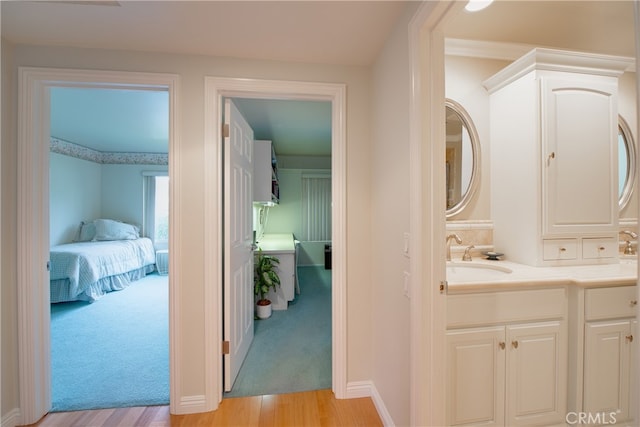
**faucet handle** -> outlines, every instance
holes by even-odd
[[[471,252],[470,254],[471,249],[475,248],[475,246],[473,245],[469,245],[465,250],[462,259],[462,261],[472,261]]]

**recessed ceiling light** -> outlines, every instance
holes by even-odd
[[[494,0],[469,0],[469,1],[465,7],[465,10],[472,12],[475,12],[483,9],[489,6],[493,1]]]

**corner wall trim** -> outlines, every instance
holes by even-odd
[[[347,383],[347,398],[357,398],[370,397],[372,400],[380,418],[384,426],[396,426],[392,418],[386,407],[382,398],[378,392],[377,389],[372,381],[357,381]]]
[[[0,427],[15,427],[21,424],[20,420],[21,416],[20,408],[15,408],[11,410],[5,415],[4,415],[0,421]]]

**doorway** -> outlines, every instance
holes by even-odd
[[[231,332],[234,323],[246,318],[234,313],[249,311],[253,320],[256,307],[252,291],[251,300],[238,306],[232,303],[225,317],[225,338],[229,343],[229,353],[225,360],[225,397],[264,395],[331,388],[331,270],[326,268],[327,247],[331,242],[331,102],[323,101],[232,98],[224,101],[231,102],[251,129],[254,165],[253,227],[253,243],[262,253],[279,259],[278,271],[282,285],[271,295],[273,311],[269,319],[255,319],[249,327],[255,334],[246,354],[235,351],[234,339],[240,341],[244,335]],[[242,147],[233,141],[240,133],[241,126],[232,124],[230,129],[237,129],[225,138],[225,165],[235,165],[232,147]],[[225,209],[225,229],[234,230],[233,222],[244,217],[233,204]],[[231,174],[225,170],[226,188],[242,190],[242,186],[233,185],[230,181],[243,174]],[[238,195],[230,197],[229,190],[225,190],[225,202],[239,199]],[[225,302],[232,301],[234,293],[225,289]],[[240,366],[236,372],[226,367],[232,363]],[[242,233],[229,231],[225,236],[238,236]],[[252,288],[252,282],[239,288]],[[238,256],[243,257],[247,250],[241,250]],[[227,264],[236,265],[235,261],[227,259]],[[235,253],[227,249],[224,256]],[[250,246],[252,242],[248,241],[242,246]]]
[[[154,273],[155,252],[168,249],[168,141],[169,99],[166,89],[133,89],[70,86],[49,88],[50,100],[49,204],[50,232],[48,244],[52,249],[50,279],[52,279],[50,332],[51,354],[51,411],[61,411],[128,406],[133,402],[146,405],[169,404],[168,323],[168,276]],[[76,251],[99,256],[82,258],[92,265],[104,269],[97,282],[90,283],[88,275],[78,274],[78,288],[60,279],[69,273],[61,267]],[[112,224],[134,224],[136,239],[124,241],[117,236],[96,237],[92,234],[97,220],[105,218]],[[118,251],[128,246],[140,248],[146,256],[144,270],[137,270],[130,257],[125,261]],[[95,253],[99,249],[107,249],[112,263],[102,263],[105,252]],[[81,382],[77,382],[78,371],[93,373]],[[95,305],[80,300],[97,298]]]
[[[215,219],[205,231],[205,259],[215,259],[218,264],[205,272],[206,280],[217,285],[206,297],[205,305],[218,309],[210,313],[212,324],[211,336],[214,344],[223,342],[222,325],[222,277],[216,277],[215,271],[222,271],[221,260],[221,236],[223,223],[217,200],[221,200],[222,192],[221,168],[223,156],[221,139],[223,98],[248,98],[298,100],[319,100],[332,102],[332,170],[333,174],[332,187],[333,201],[332,224],[332,236],[334,260],[332,268],[332,389],[338,399],[348,397],[346,373],[346,227],[346,172],[345,85],[295,82],[206,77],[205,82],[205,116],[213,119],[206,122],[205,137],[205,145],[208,151],[206,156],[208,163],[221,166],[216,171],[213,167],[206,178],[205,191],[210,202],[206,204],[205,217]],[[212,367],[211,379],[213,388],[218,391],[218,401],[222,400],[222,359],[214,349],[219,348],[212,344],[210,360],[215,361]]]
[[[175,149],[177,130],[175,102],[178,84],[178,76],[164,74],[64,70],[25,67],[20,69],[19,92],[20,111],[18,127],[18,231],[19,235],[18,270],[18,332],[20,337],[18,350],[21,363],[19,368],[20,396],[22,415],[24,424],[33,423],[49,411],[51,406],[50,320],[49,274],[48,270],[49,248],[49,236],[49,183],[50,89],[56,87],[87,87],[119,89],[166,90],[169,94],[169,154]],[[169,305],[173,304],[172,275],[169,271]],[[173,203],[170,209],[170,229],[175,219]],[[173,356],[173,338],[170,332],[169,346]],[[174,185],[172,180],[170,187],[170,198],[173,199]],[[170,331],[173,322],[170,318]]]

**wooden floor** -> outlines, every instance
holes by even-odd
[[[337,400],[329,389],[314,391],[288,394],[233,398],[224,399],[217,411],[207,413],[184,415],[170,415],[168,406],[139,407],[70,412],[51,413],[32,426],[45,427],[162,427],[169,426],[176,427],[227,426],[345,426],[383,426],[371,398],[364,398]]]

